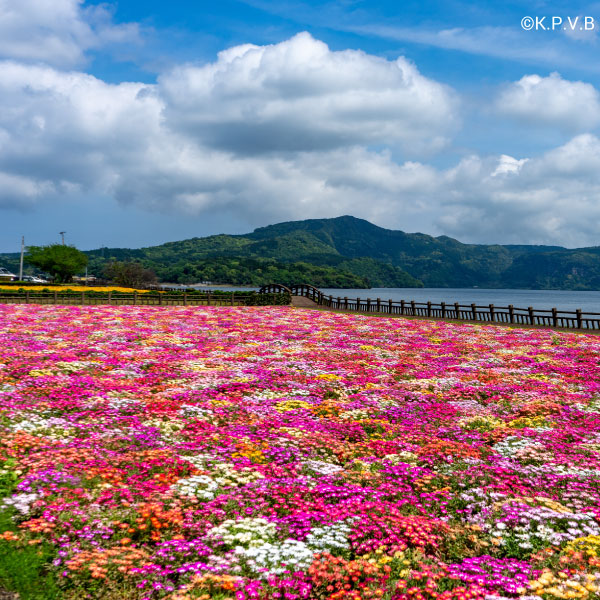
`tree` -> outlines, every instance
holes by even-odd
[[[157,283],[157,277],[153,270],[144,267],[141,263],[133,262],[120,262],[116,261],[108,264],[104,270],[104,275],[118,285],[125,287],[139,287]]]
[[[59,283],[71,281],[72,277],[86,266],[88,261],[88,257],[73,246],[58,244],[54,244],[46,246],[28,246],[27,253],[24,258],[30,264],[51,275]]]

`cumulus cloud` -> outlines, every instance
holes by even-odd
[[[221,54],[216,62],[202,67],[185,66],[166,75],[155,85],[136,83],[109,84],[88,74],[9,60],[0,62],[0,208],[25,208],[60,197],[84,199],[100,194],[143,209],[197,215],[224,211],[256,224],[285,220],[353,214],[388,227],[450,234],[472,242],[561,243],[568,245],[597,244],[595,225],[600,217],[600,139],[590,134],[576,136],[564,145],[537,157],[468,156],[446,169],[429,166],[419,152],[431,148],[444,129],[442,123],[457,118],[454,92],[420,75],[416,67],[403,60],[391,62],[358,52],[333,52],[310,36],[302,35],[272,47],[240,46]],[[380,149],[384,144],[402,147],[406,158],[399,162],[392,149]],[[411,151],[418,138],[430,146]]]
[[[52,201],[57,195],[97,191],[110,194],[123,176],[123,170],[129,162],[144,160],[149,147],[160,142],[160,114],[163,104],[153,95],[153,88],[137,83],[108,84],[92,76],[76,72],[62,72],[46,66],[35,66],[6,61],[0,63],[0,173],[15,178],[20,185],[0,186],[0,207],[27,207],[38,201]]]
[[[438,227],[460,238],[478,241],[500,241],[518,243],[562,244],[568,246],[598,245],[597,224],[600,216],[600,138],[590,134],[583,134],[575,137],[562,146],[525,161],[507,161],[508,156],[497,159],[473,156],[462,160],[457,166],[440,174],[442,185],[450,192],[442,197]],[[498,178],[496,170],[507,163],[521,162],[518,167]]]
[[[501,155],[499,160],[498,165],[491,175],[493,177],[514,173],[518,173],[523,165],[528,159],[523,159],[519,160],[512,157],[508,155]]]
[[[420,74],[415,66],[404,58],[393,61],[351,50],[334,52],[307,33],[301,33],[284,42],[266,46],[243,45],[221,52],[216,62],[201,66],[182,66],[160,78],[160,86],[167,103],[166,117],[170,126],[193,136],[204,145],[238,154],[251,154],[324,150],[359,144],[387,144],[410,150],[411,154],[440,149],[458,124],[458,101],[451,89]]]
[[[501,113],[529,124],[551,126],[574,132],[590,131],[600,123],[600,95],[593,85],[579,81],[569,81],[564,79],[557,73],[553,73],[547,77],[536,75],[527,75],[507,87],[500,95],[496,102],[496,108]]]
[[[283,43],[265,47],[241,46],[222,52],[216,62],[202,67],[185,66],[164,76],[156,86],[134,83],[108,84],[88,74],[13,61],[0,62],[0,172],[30,179],[31,185],[20,194],[7,187],[0,194],[0,205],[9,206],[29,205],[33,200],[69,190],[96,190],[151,209],[211,210],[215,205],[289,216],[292,205],[298,207],[297,216],[327,202],[332,214],[349,209],[339,201],[350,202],[373,187],[393,193],[414,185],[416,178],[426,187],[427,177],[417,178],[422,169],[416,162],[398,166],[387,152],[368,152],[369,143],[411,146],[408,155],[439,146],[456,117],[457,102],[452,90],[420,75],[416,67],[403,59],[392,62],[358,52],[331,52],[326,45],[303,33]]]
[[[49,201],[58,194],[98,191],[151,210],[181,210],[197,214],[218,207],[233,207],[243,212],[262,213],[267,219],[273,215],[302,217],[327,204],[329,216],[360,207],[365,193],[374,188],[390,194],[427,187],[431,170],[414,163],[397,166],[386,152],[374,153],[360,147],[307,151],[268,157],[240,155],[201,145],[196,138],[169,126],[164,116],[168,111],[159,87],[134,83],[108,84],[92,76],[76,72],[62,72],[50,67],[26,65],[3,61],[0,65],[0,174],[11,184],[0,186],[0,205],[6,207],[29,206],[37,199]]]
[[[82,7],[83,0],[0,0],[0,58],[39,62],[67,68],[85,62],[85,52],[90,49],[99,47],[107,43],[138,40],[138,28],[136,24],[115,25],[112,21],[110,13],[104,6]]]

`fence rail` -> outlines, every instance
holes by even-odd
[[[113,294],[109,292],[103,295],[96,294],[90,294],[86,292],[65,294],[58,291],[48,293],[28,292],[21,294],[12,294],[0,295],[0,304],[30,304],[91,305],[139,305],[172,306],[176,305],[191,306],[238,306],[246,304],[246,298],[241,295],[221,293],[217,295],[210,292],[202,294],[137,293],[129,294]]]
[[[437,304],[430,302],[398,301],[375,299],[354,299],[329,296],[323,296],[319,304],[333,309],[401,315],[405,316],[428,317],[466,321],[545,326],[559,328],[600,330],[600,313],[585,313],[578,309],[574,311],[559,310],[555,308],[544,310],[531,307],[524,308],[512,306],[479,305],[474,304],[464,305],[458,303],[448,304],[444,302]]]
[[[284,294],[288,296],[302,296],[314,301],[317,305],[336,310],[415,317],[424,317],[466,321],[541,326],[570,329],[600,330],[600,313],[584,312],[580,309],[573,311],[560,310],[556,308],[546,309],[523,308],[510,305],[506,306],[427,302],[383,300],[379,298],[354,298],[326,295],[313,286],[302,284],[287,287],[279,284],[271,284],[261,288],[258,294]],[[198,293],[156,293],[152,292],[125,294],[83,292],[66,294],[56,290],[52,292],[40,292],[28,291],[18,294],[0,294],[0,304],[34,304],[89,305],[218,306],[242,306],[247,304],[247,299],[243,293],[214,293],[210,291]]]

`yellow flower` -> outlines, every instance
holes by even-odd
[[[311,406],[308,402],[301,400],[286,400],[279,403],[275,406],[275,410],[279,412],[283,412],[297,410],[303,408],[309,409]]]
[[[17,289],[21,288],[32,291],[41,291],[45,289],[52,291],[71,291],[84,292],[88,291],[99,292],[105,292],[112,291],[117,292],[132,293],[137,291],[139,293],[146,293],[151,292],[156,293],[156,290],[139,289],[116,286],[92,286],[48,284],[40,285],[25,285],[14,286],[10,288],[0,288],[0,292],[14,291]]]

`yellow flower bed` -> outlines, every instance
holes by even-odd
[[[549,420],[543,415],[539,415],[531,417],[519,417],[507,423],[507,426],[511,428],[525,428],[548,427],[552,428],[557,424],[550,420]]]
[[[156,290],[139,289],[116,286],[94,286],[72,285],[40,284],[42,285],[30,285],[14,286],[10,288],[4,288],[0,287],[0,293],[5,292],[14,291],[21,288],[27,290],[34,291],[53,290],[62,291],[72,291],[83,292],[87,291],[102,292],[107,292],[112,291],[130,293],[136,292],[141,293],[156,292]]]
[[[586,537],[577,538],[571,541],[566,545],[565,549],[566,553],[579,551],[588,556],[598,556],[600,549],[600,536],[596,535],[590,535]]]
[[[308,402],[301,400],[296,400],[292,399],[279,402],[274,408],[279,412],[284,412],[296,410],[305,408],[310,410],[311,406]]]
[[[556,574],[552,573],[549,569],[543,569],[541,576],[536,580],[529,582],[530,587],[536,596],[548,598],[567,599],[586,599],[590,597],[595,597],[600,589],[599,582],[599,577],[597,574],[585,573],[574,574],[570,576],[563,572]]]

